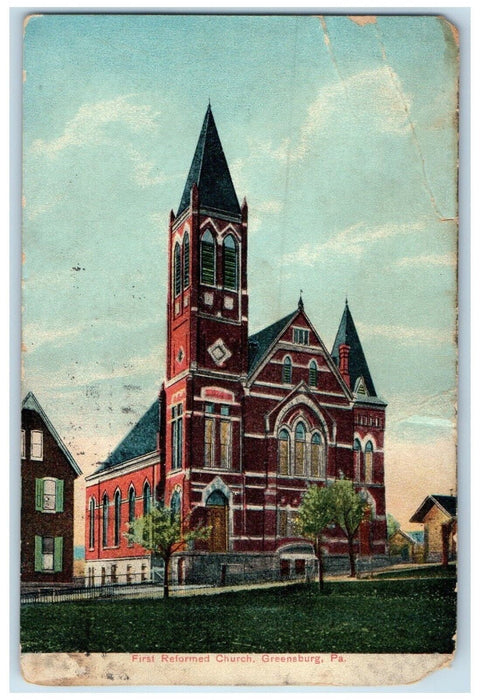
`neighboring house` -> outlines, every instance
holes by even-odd
[[[400,529],[398,529],[389,539],[388,543],[390,556],[400,556],[403,561],[409,561],[419,563],[423,561],[424,552],[423,551],[423,532],[406,532]]]
[[[428,495],[409,520],[413,523],[422,523],[424,527],[424,558],[426,562],[445,561],[456,558],[457,514],[457,501],[456,496],[436,495]]]
[[[30,391],[22,402],[21,433],[21,584],[46,584],[71,583],[73,579],[74,480],[82,473],[34,395]]]
[[[177,213],[171,212],[167,245],[169,275],[167,309],[166,377],[158,399],[104,463],[86,481],[86,566],[90,582],[150,577],[150,560],[138,546],[129,547],[123,536],[127,522],[161,501],[185,517],[192,512],[192,522],[211,525],[210,539],[179,555],[172,572],[178,581],[224,580],[223,572],[248,571],[252,577],[265,570],[300,573],[311,569],[315,560],[312,545],[295,532],[295,519],[303,494],[312,483],[321,486],[341,476],[353,480],[369,506],[370,519],[356,541],[356,552],[373,560],[386,556],[384,461],[385,402],[378,397],[347,302],[332,350],[328,351],[305,311],[302,297],[293,311],[280,320],[249,336],[248,266],[247,249],[248,210],[246,201],[239,203],[209,105]],[[347,556],[345,536],[332,528],[325,542],[326,554]]]

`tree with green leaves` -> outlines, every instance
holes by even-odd
[[[297,522],[298,528],[301,534],[312,541],[319,566],[319,585],[321,592],[324,587],[324,572],[322,546],[324,531],[332,521],[333,514],[331,510],[329,489],[313,485],[305,493],[298,511]]]
[[[164,506],[158,505],[151,512],[128,523],[128,531],[125,535],[130,543],[137,543],[147,550],[161,557],[164,563],[164,597],[169,598],[169,585],[170,561],[173,554],[183,548],[185,544],[197,540],[207,540],[210,534],[211,527],[199,527],[195,529],[189,529],[189,516],[182,521],[178,513],[171,509]]]
[[[400,525],[398,521],[396,520],[394,516],[389,513],[387,515],[387,536],[389,540],[391,536],[392,536],[400,529]]]
[[[352,481],[344,479],[339,479],[328,487],[330,508],[331,508],[331,521],[335,524],[339,526],[346,536],[348,544],[350,567],[350,577],[356,577],[356,570],[354,546],[354,539],[360,525],[365,515],[367,504],[361,494],[355,491]]]

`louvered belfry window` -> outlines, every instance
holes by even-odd
[[[211,285],[215,285],[215,243],[211,233],[208,229],[203,235],[201,239],[200,261],[201,263],[201,283]]]
[[[180,244],[176,243],[174,251],[174,293],[175,297],[179,295],[181,290],[181,261]]]
[[[183,246],[183,288],[185,289],[189,286],[190,282],[190,265],[189,236],[187,232],[184,237]]]
[[[238,286],[238,260],[236,243],[232,235],[228,235],[224,240],[223,249],[223,276],[224,288],[231,290],[237,290]]]

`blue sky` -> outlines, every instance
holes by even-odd
[[[327,346],[331,348],[347,295],[376,387],[388,403],[386,459],[388,509],[404,523],[427,492],[448,493],[455,485],[455,434],[456,172],[457,43],[452,27],[437,17],[379,17],[365,25],[348,17],[91,15],[54,15],[31,18],[25,30],[24,67],[24,276],[23,295],[24,393],[33,390],[86,474],[107,454],[153,401],[164,375],[167,222],[170,208],[176,212],[209,98],[239,199],[246,195],[249,205],[249,263],[250,333],[293,311],[302,288],[306,310]]]

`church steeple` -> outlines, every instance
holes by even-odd
[[[240,217],[241,211],[223,149],[214,120],[212,111],[209,103],[182,196],[177,216],[181,214],[190,204],[190,191],[195,182],[199,193],[199,204],[202,209],[210,210],[214,214],[228,213]]]
[[[340,365],[341,346],[349,346],[348,359],[348,372],[350,379],[350,385],[353,390],[359,377],[363,377],[366,388],[370,396],[377,396],[359,337],[346,298],[344,311],[340,323],[332,350],[331,355],[339,368]]]

